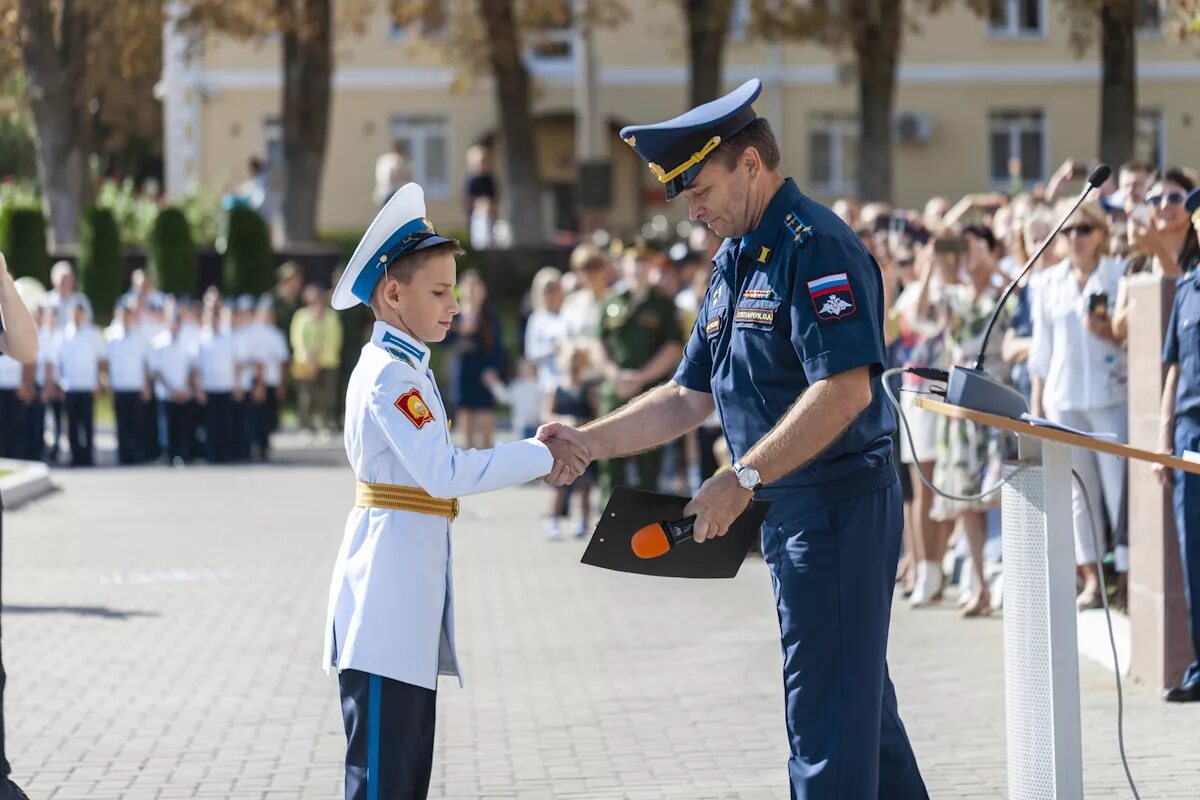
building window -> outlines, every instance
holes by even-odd
[[[809,133],[809,183],[815,190],[828,193],[847,194],[856,192],[857,172],[857,151],[859,136],[859,123],[854,116],[823,115],[814,118],[810,124]]]
[[[1163,115],[1161,111],[1153,110],[1139,112],[1136,118],[1135,127],[1134,158],[1155,168],[1165,164],[1166,160]]]
[[[546,5],[536,24],[532,26],[527,36],[529,59],[535,64],[561,64],[574,62],[574,41],[576,34],[574,26],[574,17],[570,3],[565,2]]]
[[[1041,110],[1033,111],[1007,111],[993,112],[989,119],[989,179],[994,190],[1007,190],[1017,178],[1026,186],[1029,182],[1044,181],[1046,177],[1046,143],[1044,115]]]
[[[1138,33],[1150,36],[1161,36],[1164,13],[1162,0],[1138,0],[1137,7],[1138,18],[1137,23]]]
[[[262,140],[262,157],[271,173],[278,175],[283,173],[284,160],[281,122],[276,118],[269,118],[263,121]]]
[[[1039,37],[1044,35],[1044,13],[1043,0],[990,0],[989,33],[995,37]]]
[[[432,0],[428,0],[422,4],[421,9],[415,13],[414,17],[402,22],[392,19],[389,23],[389,38],[394,41],[404,41],[410,38],[417,39],[443,37],[446,33],[448,25],[448,5]]]
[[[750,0],[733,0],[728,28],[729,41],[739,44],[744,43],[748,40],[748,31],[752,12]]]
[[[446,118],[397,116],[393,118],[391,124],[392,140],[401,142],[413,175],[413,180],[422,186],[428,197],[445,197],[450,195],[449,124]]]

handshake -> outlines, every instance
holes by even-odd
[[[552,470],[542,479],[544,483],[554,486],[565,486],[571,483],[582,474],[593,459],[591,443],[585,432],[560,423],[546,423],[537,430],[537,439],[546,444],[554,459]]]

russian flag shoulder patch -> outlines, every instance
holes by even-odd
[[[853,315],[857,309],[848,275],[845,271],[824,276],[807,282],[810,298],[818,320],[829,322],[839,320]]]

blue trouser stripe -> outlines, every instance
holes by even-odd
[[[378,800],[379,792],[379,769],[382,683],[379,675],[371,674],[369,686],[368,740],[367,800]]]

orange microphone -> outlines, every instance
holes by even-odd
[[[692,537],[696,516],[693,515],[673,522],[662,521],[644,526],[635,533],[631,539],[631,548],[636,556],[642,559],[652,559],[663,555],[676,545]]]

